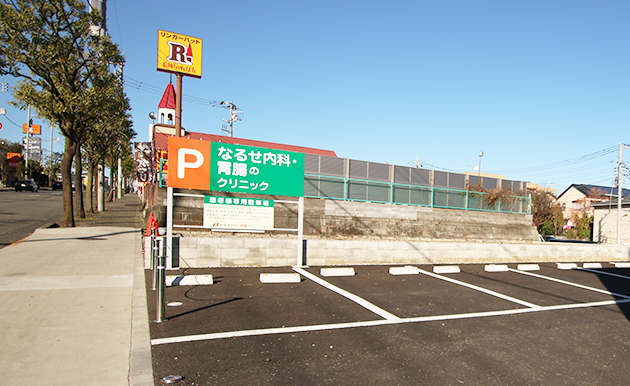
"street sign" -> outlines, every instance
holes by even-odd
[[[193,140],[185,138],[169,137],[168,142],[168,157],[170,166],[168,170],[168,187],[177,188],[201,190],[210,190],[210,142],[206,141]]]
[[[165,72],[174,73],[201,78],[202,68],[202,39],[161,30],[158,30],[157,70]]]
[[[41,125],[32,125],[30,129],[30,134],[41,135]],[[27,134],[27,124],[23,124],[22,127],[23,133]]]
[[[304,154],[295,152],[223,143],[211,142],[210,190],[216,191],[301,197],[304,195]]]
[[[226,192],[302,197],[304,193],[304,153],[216,142],[201,141],[184,138],[169,137],[168,144],[168,158],[169,162],[168,175],[168,187]]]
[[[2,129],[3,125],[2,127],[2,123],[0,123],[0,129]]]

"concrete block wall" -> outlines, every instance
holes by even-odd
[[[179,261],[180,267],[232,267],[255,266],[291,266],[297,264],[297,238],[290,239],[286,238],[246,238],[228,237],[224,238],[216,237],[180,237],[179,242]]]
[[[538,236],[530,215],[458,210],[404,205],[319,199],[305,199],[304,235],[337,239],[341,238],[350,239],[357,238],[432,241],[474,241],[513,242],[517,243],[538,241]],[[200,198],[175,196],[174,201],[174,223],[180,225],[202,226],[203,222],[203,200]],[[297,228],[297,205],[275,202],[274,228]],[[251,195],[190,191],[190,193],[212,194],[238,197],[255,197]],[[270,199],[277,200],[297,201],[291,197],[266,196]],[[160,225],[165,226],[163,219],[160,215]],[[275,236],[283,232],[272,232]]]
[[[335,240],[316,238],[307,239],[305,264],[314,266],[355,265],[456,264],[491,263],[588,262],[630,261],[630,246],[556,243],[511,244],[401,241],[363,240]],[[179,242],[180,267],[294,266],[297,262],[297,238],[280,238],[258,237],[243,238],[231,237],[182,237]]]

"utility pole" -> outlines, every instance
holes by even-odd
[[[619,145],[619,154],[618,169],[617,186],[618,190],[617,195],[618,202],[617,203],[617,245],[621,245],[621,217],[622,205],[623,167],[622,149],[624,148],[628,149],[628,146],[621,143]]]
[[[29,103],[27,110],[27,116],[26,143],[25,148],[26,146],[25,167],[26,165],[25,172],[25,179],[28,179],[29,175],[28,170],[28,166],[30,147],[30,143],[31,121],[31,117],[30,115],[31,111],[31,107]]]
[[[117,199],[121,199],[122,197],[122,161],[120,157],[119,157],[117,161]]]
[[[102,19],[99,26],[94,25],[90,26],[92,35],[104,36],[107,34],[106,19],[106,0],[89,0],[89,6],[90,10],[96,10],[101,15]],[[97,187],[96,191],[97,197],[97,211],[100,212],[104,211],[105,192],[104,189],[104,160],[99,160],[97,171]],[[81,189],[83,186],[76,186],[75,189]],[[91,195],[93,192],[85,192]]]
[[[51,122],[50,127],[50,143],[49,164],[49,168],[48,175],[49,187],[53,188],[52,187],[52,167],[53,147],[53,125]]]
[[[228,120],[224,119],[221,120],[229,124],[229,132],[227,128],[223,128],[222,130],[228,132],[230,137],[233,137],[233,123],[239,121],[240,119],[239,115],[237,114],[242,114],[243,112],[242,111],[238,111],[238,107],[235,105],[230,101],[223,101],[219,104],[222,105],[227,106],[230,112],[230,117]]]

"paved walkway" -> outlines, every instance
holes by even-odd
[[[115,203],[106,203],[105,212],[88,215],[89,219],[77,221],[77,228],[60,228],[38,229],[29,237],[0,250],[0,341],[3,347],[0,351],[0,372],[26,385],[153,385],[148,319],[142,262],[140,202],[136,195],[130,194]]]

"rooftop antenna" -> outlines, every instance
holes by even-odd
[[[230,137],[233,137],[233,123],[243,119],[242,118],[243,111],[239,111],[237,106],[231,101],[223,101],[219,104],[229,109],[230,115],[229,119],[222,119],[222,121],[227,123],[222,125],[222,131],[228,133]],[[229,129],[228,127],[229,124]]]

